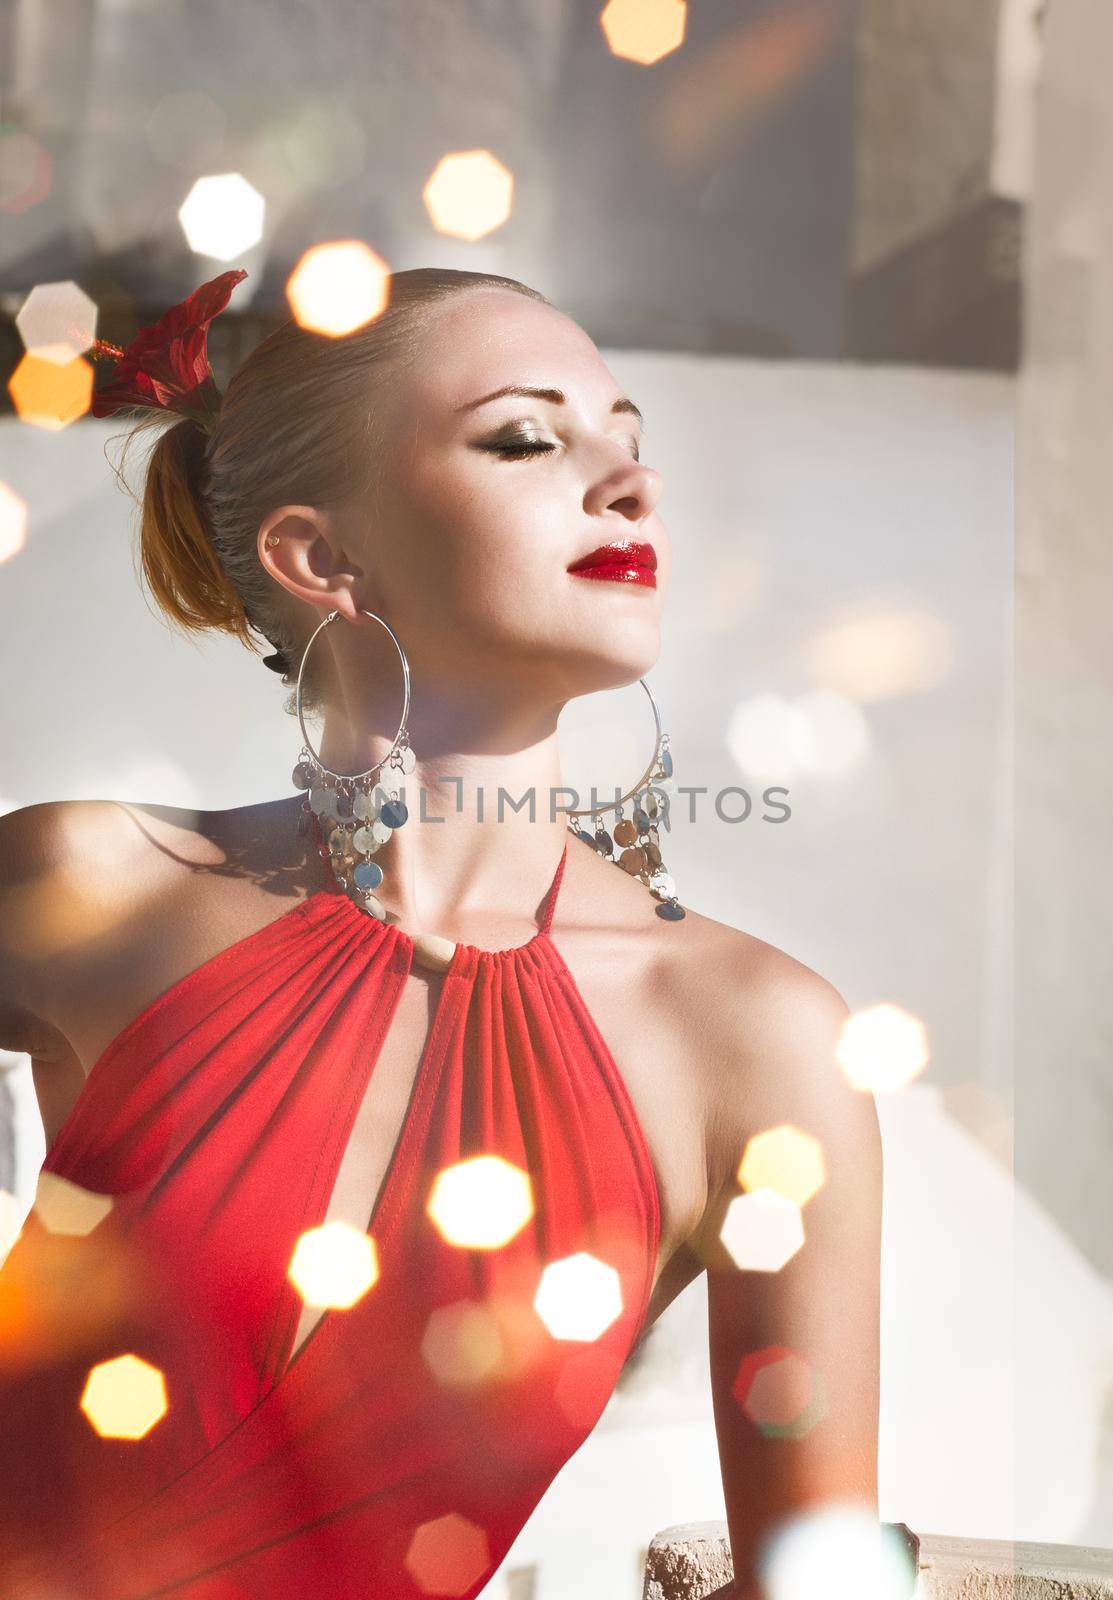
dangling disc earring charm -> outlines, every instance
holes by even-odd
[[[674,879],[665,868],[660,847],[660,826],[672,831],[668,813],[669,795],[676,790],[668,734],[663,732],[658,705],[644,677],[639,680],[650,702],[654,715],[656,738],[652,760],[636,785],[619,799],[603,805],[567,811],[569,831],[647,885],[658,900],[656,914],[666,920],[681,921],[686,913],[678,901]],[[590,832],[573,819],[584,817],[597,819],[600,813],[615,810],[617,819],[611,835],[598,819]],[[627,819],[624,806],[632,801],[632,816]]]
[[[313,746],[305,725],[302,701],[303,676],[310,649],[322,631],[341,617],[335,609],[324,618],[311,636],[302,655],[297,678],[296,711],[304,744],[292,774],[293,785],[305,794],[299,829],[314,825],[319,849],[326,856],[338,883],[363,910],[385,922],[387,913],[376,893],[383,883],[383,869],[373,858],[394,831],[408,821],[408,810],[398,789],[388,786],[391,773],[407,776],[415,770],[416,758],[409,742],[406,724],[410,707],[410,671],[405,652],[389,624],[375,614],[363,609],[361,613],[384,626],[399,653],[403,674],[404,704],[398,729],[388,754],[364,772],[342,775],[325,766]],[[384,767],[387,771],[388,784],[377,781]]]

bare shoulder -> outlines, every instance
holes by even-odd
[[[179,808],[101,800],[60,800],[19,807],[0,817],[0,990],[10,999],[42,1008],[52,990],[66,983],[85,953],[105,939],[136,906],[156,893],[176,864],[201,860],[212,851],[207,844],[202,814]]]
[[[790,954],[752,934],[690,911],[678,928],[690,928],[686,939],[673,944],[673,959],[660,968],[676,1014],[695,1046],[688,1057],[699,1076],[705,1112],[705,1139],[709,1192],[713,1195],[731,1186],[747,1140],[761,1130],[788,1122],[827,1142],[838,1137],[871,1140],[877,1119],[872,1099],[849,1085],[835,1058],[840,1035],[850,1012],[844,997],[830,980]]]
[[[160,878],[159,867],[201,865],[217,857],[210,838],[209,813],[166,805],[104,800],[62,800],[20,807],[0,818],[0,885],[15,896],[10,905],[30,911],[36,899],[41,903],[60,894],[75,896],[83,912],[118,903],[120,896],[143,892]]]

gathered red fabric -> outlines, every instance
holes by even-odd
[[[96,1061],[42,1168],[114,1203],[83,1236],[61,1236],[33,1209],[0,1275],[10,1354],[0,1358],[4,1494],[0,1495],[0,1590],[7,1600],[314,1600],[479,1595],[549,1484],[595,1424],[644,1325],[660,1242],[659,1196],[652,1161],[619,1070],[550,932],[568,846],[564,847],[537,932],[526,944],[494,952],[459,943],[442,981],[402,1126],[367,1229],[375,1245],[379,1276],[351,1307],[328,1309],[291,1359],[303,1299],[287,1271],[300,1236],[323,1223],[341,1161],[415,955],[410,937],[367,914],[340,889],[322,889],[174,983],[121,1031]],[[427,1208],[437,1174],[475,1156],[499,1156],[528,1176],[533,1213],[505,1244],[451,1244]],[[140,1438],[102,1436],[82,1403],[91,1371],[123,1355],[135,1355],[164,1378],[166,1410]],[[536,1303],[544,1269],[577,1257],[562,1293],[611,1318],[600,1332],[567,1329]]]

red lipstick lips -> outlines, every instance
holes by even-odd
[[[656,554],[651,544],[634,541],[617,541],[599,547],[570,566],[568,572],[590,579],[610,581],[656,587]]]

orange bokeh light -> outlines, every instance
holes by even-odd
[[[686,0],[611,0],[600,15],[599,22],[610,49],[614,55],[641,65],[651,65],[679,47],[685,36],[687,9]]]
[[[382,313],[389,300],[389,268],[370,246],[359,240],[333,241],[312,247],[303,254],[286,284],[287,299],[295,319],[302,328],[331,337],[341,337],[357,331]]]
[[[15,410],[21,420],[50,431],[59,431],[88,411],[93,393],[94,373],[92,365],[82,356],[61,365],[29,354],[23,356],[9,381],[9,389]]]

